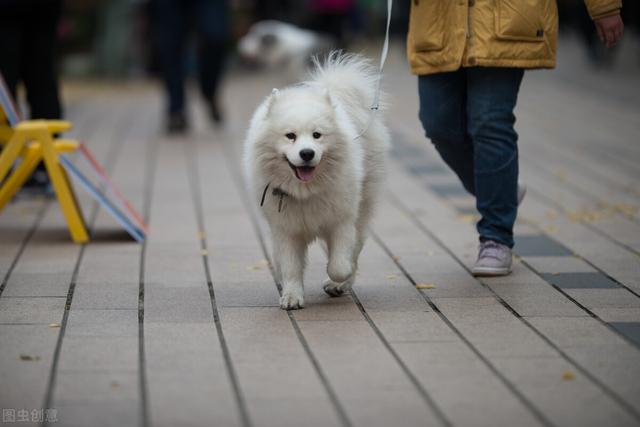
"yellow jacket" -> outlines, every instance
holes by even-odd
[[[420,75],[457,70],[461,66],[483,66],[529,68],[551,68],[555,66],[558,22],[556,0],[411,0],[411,9],[407,47],[409,61],[412,73]],[[622,5],[622,0],[584,0],[592,19],[618,14]]]

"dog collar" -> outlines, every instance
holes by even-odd
[[[277,197],[279,198],[278,207],[278,212],[281,212],[282,209],[283,199],[286,196],[288,196],[288,194],[276,186],[272,191],[272,195]],[[261,199],[260,206],[262,207],[264,204],[267,192],[270,185],[268,182],[263,191],[263,193]]]

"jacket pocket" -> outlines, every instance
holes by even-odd
[[[496,0],[495,17],[495,31],[498,39],[507,40],[539,42],[544,41],[545,37],[544,15],[545,5],[543,0]]]
[[[444,27],[446,19],[446,2],[451,0],[412,0],[409,27],[410,39],[414,49],[417,52],[441,50],[444,44]]]

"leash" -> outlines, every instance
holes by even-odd
[[[381,81],[382,79],[384,66],[387,58],[389,46],[389,38],[392,9],[393,0],[387,0],[387,14],[385,34],[380,60],[377,79],[376,80],[376,85],[373,102],[370,108],[372,112],[366,126],[353,140],[357,140],[365,134],[373,123],[376,114],[379,109],[381,86]]]
[[[368,122],[365,127],[353,140],[357,140],[365,134],[373,123],[376,114],[380,107],[380,102],[381,82],[385,63],[388,55],[390,26],[393,0],[387,0],[387,13],[385,35],[379,63],[378,72],[374,94],[374,98],[370,108],[371,112]],[[288,195],[277,187],[272,190],[272,195],[279,197],[278,212],[281,212],[284,196]],[[264,204],[267,192],[271,183],[267,183],[262,194],[260,205],[262,207]]]

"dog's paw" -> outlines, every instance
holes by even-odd
[[[280,307],[285,310],[293,310],[300,309],[304,308],[304,301],[303,296],[297,293],[293,292],[285,292],[280,299]]]
[[[353,272],[353,268],[352,263],[347,260],[343,259],[337,259],[330,261],[327,267],[327,272],[331,280],[339,284],[344,282],[348,280],[351,276]]]
[[[350,282],[337,283],[330,279],[327,279],[323,284],[323,289],[329,296],[334,297],[339,297],[343,295],[347,291],[351,288]]]

